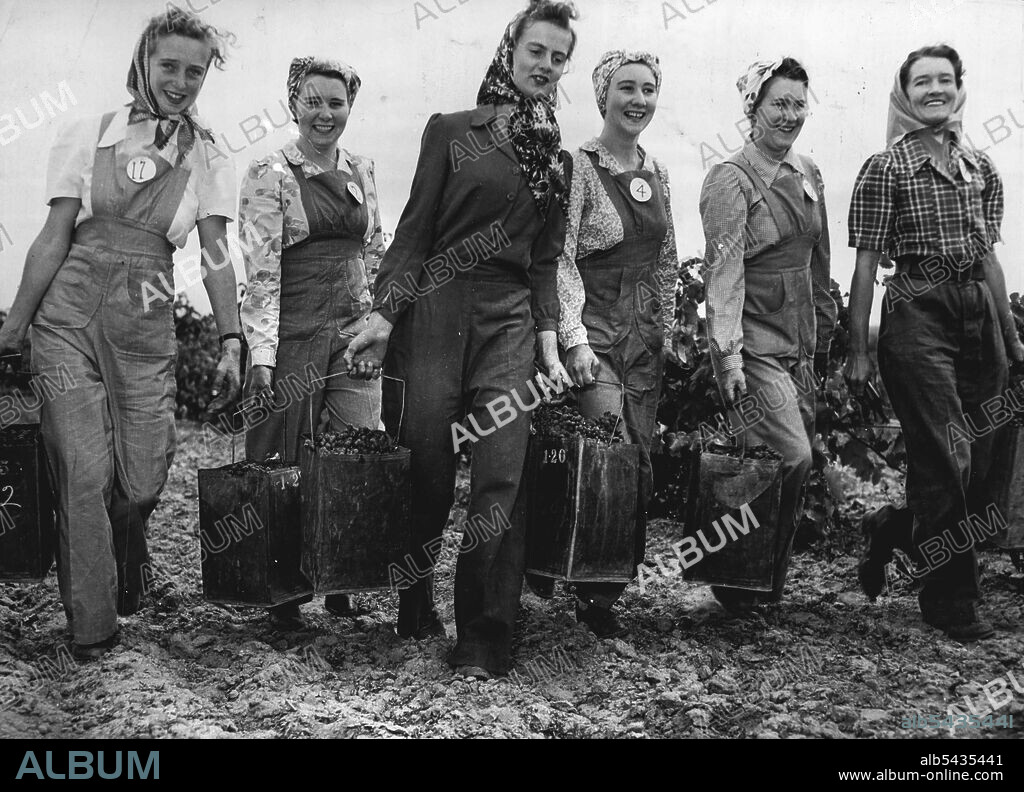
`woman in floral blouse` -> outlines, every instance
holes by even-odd
[[[585,144],[575,153],[565,248],[557,269],[560,307],[559,342],[567,352],[566,369],[580,390],[579,407],[584,414],[596,418],[606,412],[622,413],[624,434],[641,449],[635,562],[642,562],[645,542],[646,509],[654,486],[649,451],[654,428],[666,345],[671,333],[678,265],[667,170],[637,143],[655,115],[662,76],[658,58],[650,53],[614,51],[604,54],[592,77],[604,126],[601,135]],[[577,618],[600,637],[610,637],[624,632],[610,609],[627,584],[621,583],[576,583]]]
[[[325,406],[333,429],[347,425],[377,429],[380,419],[380,382],[349,379],[343,359],[350,339],[359,333],[372,306],[369,285],[384,251],[372,161],[337,147],[360,85],[358,74],[345,64],[308,57],[292,61],[288,83],[289,104],[299,129],[299,139],[251,165],[241,187],[239,211],[249,288],[241,309],[242,324],[251,352],[251,373],[246,387],[250,406],[261,418],[247,433],[246,450],[249,461],[261,461],[277,456],[289,464],[299,459],[302,435],[310,433],[310,415],[319,417]],[[349,613],[351,608],[345,597],[328,597],[327,608],[335,613]],[[297,604],[273,610],[278,618],[297,618]]]

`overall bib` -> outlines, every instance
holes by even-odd
[[[576,261],[587,294],[582,319],[588,334],[588,342],[600,364],[594,377],[601,381],[579,392],[579,408],[586,417],[598,418],[606,412],[621,414],[625,441],[640,445],[640,455],[634,567],[643,562],[646,542],[646,513],[654,489],[650,449],[656,418],[664,361],[660,290],[654,273],[669,226],[663,189],[655,172],[643,169],[614,175],[598,164],[597,153],[588,152],[602,185],[621,219],[624,236],[623,241],[607,251],[596,252]],[[578,583],[575,587],[580,598],[608,609],[627,586],[618,583]],[[637,195],[630,189],[639,178],[648,186],[637,188]]]
[[[138,185],[126,177],[130,152],[110,147],[96,149],[91,195],[94,216],[76,227],[71,249],[43,299],[33,324],[33,358],[39,372],[55,378],[62,371],[71,378],[72,387],[43,401],[41,429],[56,490],[59,538],[58,577],[63,603],[76,643],[91,644],[106,640],[117,631],[117,615],[135,614],[150,577],[145,533],[147,520],[158,502],[175,451],[175,368],[177,352],[172,301],[161,296],[173,280],[172,246],[165,237],[183,197],[190,175],[185,166],[173,167],[150,146],[149,158],[157,164],[154,179]],[[108,113],[101,123],[100,140],[114,116]]]
[[[290,465],[301,459],[302,437],[311,433],[310,408],[313,416],[313,432],[319,432],[320,416],[326,404],[333,430],[344,428],[338,424],[377,429],[380,422],[380,383],[352,379],[345,374],[344,354],[351,339],[358,333],[372,305],[362,253],[363,237],[368,221],[368,208],[349,191],[352,183],[365,196],[358,170],[350,175],[337,170],[306,178],[301,166],[289,165],[298,183],[303,207],[309,223],[309,237],[282,252],[279,342],[274,380],[275,399],[270,408],[252,407],[259,419],[246,434],[246,452],[248,460],[261,462],[277,454]]]
[[[764,201],[780,234],[780,242],[755,256],[744,259],[743,356],[748,395],[729,416],[742,441],[748,445],[767,444],[782,454],[783,480],[771,602],[780,600],[784,591],[792,545],[801,514],[803,489],[812,464],[811,445],[814,436],[815,396],[813,365],[816,343],[816,324],[811,266],[814,249],[821,239],[823,227],[819,201],[811,200],[804,188],[805,177],[797,172],[781,175],[769,188],[741,154],[728,161],[745,172]]]

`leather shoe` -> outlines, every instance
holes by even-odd
[[[525,578],[528,587],[532,593],[542,599],[549,600],[553,599],[555,595],[555,579],[544,576],[526,573]]]
[[[336,616],[350,618],[359,615],[359,611],[357,601],[352,595],[342,594],[330,595],[325,597],[324,607],[326,611]]]
[[[276,628],[284,630],[297,630],[305,627],[305,623],[301,614],[299,604],[295,602],[291,602],[269,608],[267,612],[271,621]]]
[[[119,633],[115,633],[114,635],[103,641],[91,644],[80,644],[73,641],[71,645],[71,653],[74,659],[80,661],[89,662],[101,659],[104,656],[116,646],[119,640]]]
[[[996,631],[992,625],[979,617],[977,606],[972,602],[961,602],[939,599],[929,599],[918,597],[923,620],[928,624],[945,632],[949,638],[960,643],[969,643],[994,637]]]
[[[456,675],[464,678],[468,681],[473,680],[486,681],[494,678],[492,674],[484,668],[477,666],[464,665],[458,666],[455,670]]]
[[[609,609],[603,608],[591,603],[586,603],[577,599],[576,606],[576,618],[578,623],[585,624],[599,639],[616,638],[626,635],[628,631],[619,621],[616,615]]]

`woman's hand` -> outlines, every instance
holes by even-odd
[[[1007,355],[1011,361],[1011,365],[1024,363],[1024,343],[1015,335],[1012,339],[1007,342],[1006,347]],[[3,348],[0,348],[1,353]]]
[[[211,393],[213,400],[206,409],[210,414],[215,415],[225,410],[237,401],[241,390],[240,377],[240,357],[241,345],[237,339],[230,339],[224,342]]]
[[[381,378],[383,363],[393,326],[390,322],[377,312],[372,312],[367,319],[367,327],[350,342],[344,356],[345,363],[350,377],[354,379],[374,380]]]
[[[268,366],[262,365],[252,366],[250,381],[247,387],[246,394],[247,400],[260,400],[264,402],[272,402],[275,395],[273,390],[274,380],[274,369]]]
[[[850,351],[844,371],[844,375],[851,393],[858,397],[862,395],[866,384],[870,378],[872,367],[870,357],[866,352],[856,352]]]
[[[744,371],[740,368],[736,368],[723,373],[719,381],[719,388],[724,401],[727,408],[733,408],[743,398],[747,396],[747,386]]]
[[[597,358],[588,344],[581,344],[574,347],[567,352],[566,366],[567,372],[576,386],[580,388],[587,387],[594,384],[599,363]]]
[[[0,356],[16,355],[20,355],[25,337],[27,333],[27,328],[21,327],[8,320],[0,328]]]
[[[546,401],[550,401],[553,395],[558,397],[573,387],[573,382],[560,359],[558,353],[557,333],[553,330],[537,331],[537,355],[540,366],[557,389],[555,394],[545,393]]]

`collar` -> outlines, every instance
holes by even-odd
[[[291,140],[282,149],[283,156],[293,165],[303,168],[303,172],[308,176],[315,176],[325,172],[320,166],[307,159],[298,148],[296,140]],[[353,171],[353,162],[351,154],[344,148],[338,147],[339,156],[337,169],[350,175]]]
[[[580,149],[587,152],[591,152],[597,154],[598,158],[598,164],[607,170],[613,175],[617,175],[626,172],[617,160],[600,141],[599,139],[595,137],[583,144]],[[639,144],[637,148],[641,158],[640,170],[653,170],[653,168],[648,168],[648,157],[646,152]]]
[[[776,179],[783,164],[787,164],[795,171],[803,176],[807,176],[803,163],[793,148],[788,151],[781,162],[767,157],[753,142],[748,142],[743,149],[743,154],[754,169],[767,185],[772,185]]]
[[[893,149],[903,149],[908,165],[912,173],[916,173],[919,169],[930,163],[932,158],[925,144],[920,140],[916,134],[910,133],[893,145]],[[966,147],[954,132],[952,138],[952,151],[970,166],[973,170],[981,170],[974,150]]]
[[[117,111],[103,135],[98,144],[98,148],[104,148],[111,147],[124,140],[127,136],[128,122],[131,106],[129,105]],[[148,123],[157,123],[156,119],[149,119]]]

